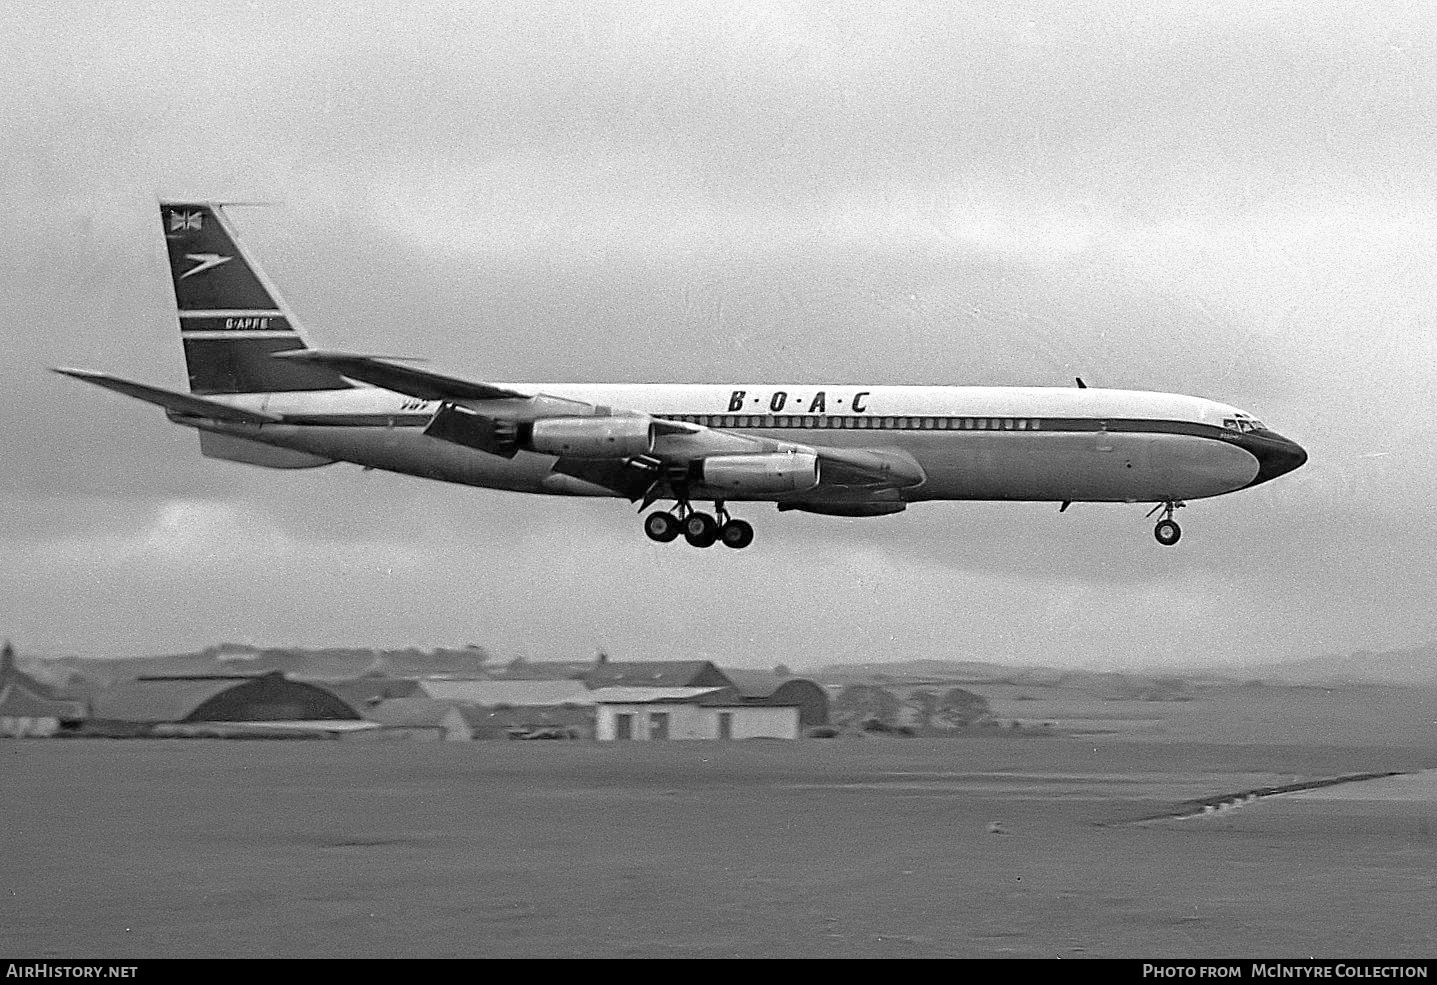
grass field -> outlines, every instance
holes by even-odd
[[[1437,742],[1389,741],[1374,727],[1367,743],[1211,743],[1116,736],[622,744],[496,742],[449,744],[179,740],[19,740],[1,744],[0,956],[61,957],[276,956],[866,956],[1411,957],[1437,954],[1437,849],[1431,800],[1272,798],[1220,816],[1156,823],[1131,823],[1202,797],[1345,773],[1437,767]],[[1387,737],[1410,734],[1396,713]]]

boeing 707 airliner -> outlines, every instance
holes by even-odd
[[[422,369],[404,360],[311,349],[297,319],[241,242],[221,202],[163,202],[160,209],[190,386],[187,395],[85,369],[55,371],[160,406],[172,422],[197,430],[203,456],[270,468],[299,469],[343,462],[443,481],[526,493],[624,498],[645,510],[672,501],[644,517],[644,531],[653,541],[745,549],[754,539],[753,525],[728,513],[731,503],[771,502],[779,509],[849,517],[892,515],[924,501],[984,500],[1152,504],[1157,541],[1176,545],[1182,533],[1172,514],[1186,502],[1247,489],[1301,467],[1305,450],[1237,407],[1191,395],[1085,387],[1019,387],[796,384],[532,384],[471,381]]]

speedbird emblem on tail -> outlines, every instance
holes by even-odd
[[[186,259],[196,261],[196,266],[192,267],[180,275],[179,279],[183,280],[214,268],[233,259],[233,257],[210,253],[204,254],[185,254]]]
[[[1175,394],[1079,387],[483,383],[431,372],[396,359],[311,349],[298,321],[240,241],[220,203],[162,202],[160,207],[191,393],[182,394],[92,371],[59,368],[57,372],[160,406],[173,422],[195,429],[206,457],[274,468],[311,468],[340,461],[437,480],[526,493],[627,498],[643,511],[663,500],[674,504],[646,515],[643,529],[652,540],[745,548],[755,537],[752,525],[729,514],[728,504],[767,502],[784,509],[854,518],[893,514],[924,501],[990,500],[1151,504],[1158,542],[1172,546],[1182,534],[1172,514],[1189,500],[1218,496],[1263,483],[1302,466],[1307,452],[1242,410],[1212,400]]]

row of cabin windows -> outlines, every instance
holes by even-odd
[[[730,415],[664,415],[668,419],[715,428],[750,428],[865,429],[903,430],[1039,430],[1039,419],[952,417],[777,415]]]

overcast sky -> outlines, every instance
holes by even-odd
[[[0,366],[0,631],[26,653],[113,656],[185,651],[228,640],[269,646],[483,644],[500,657],[710,658],[733,667],[932,657],[1108,667],[1269,661],[1436,640],[1437,474],[1437,15],[1422,3],[823,3],[218,3],[10,4],[0,16],[0,308],[9,351]],[[155,200],[158,194],[280,202],[232,212],[239,227],[319,346],[430,359],[431,367],[495,381],[702,381],[1069,385],[1076,374],[1095,385],[1192,393],[1240,405],[1310,450],[1306,468],[1257,489],[1189,505],[1180,546],[1162,549],[1138,505],[920,504],[898,517],[848,520],[742,508],[759,535],[746,552],[652,544],[623,500],[570,501],[456,487],[346,466],[286,474],[200,458],[195,437],[151,408],[47,373],[74,364],[178,388],[185,379]]]

